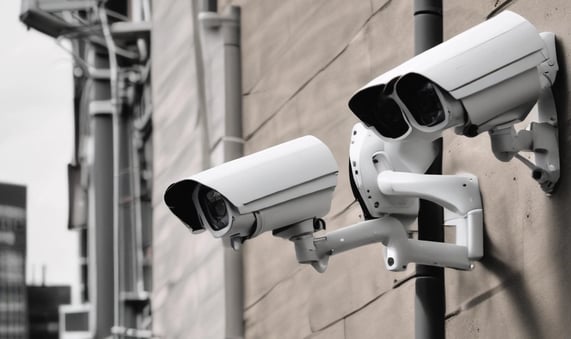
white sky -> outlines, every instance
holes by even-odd
[[[19,22],[20,2],[14,0],[0,1],[0,122],[0,182],[22,184],[27,186],[27,213],[28,227],[27,278],[30,283],[35,275],[35,282],[40,284],[42,264],[47,266],[46,284],[71,284],[74,289],[72,293],[76,301],[78,278],[78,233],[67,230],[67,165],[72,156],[73,93],[71,57],[57,45],[54,39],[32,30],[28,30]]]

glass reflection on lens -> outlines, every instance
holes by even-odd
[[[435,85],[427,79],[417,74],[411,74],[401,78],[397,86],[397,93],[399,97],[409,111],[416,122],[422,126],[431,127],[439,124],[445,121],[446,115],[436,91]]]
[[[203,186],[199,190],[198,195],[198,199],[202,209],[208,222],[214,230],[220,230],[227,226],[228,226],[229,220],[227,205],[225,199],[219,192]]]

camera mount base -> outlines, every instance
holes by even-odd
[[[542,90],[537,104],[538,118],[538,122],[532,122],[528,129],[518,131],[512,126],[505,128],[490,130],[490,135],[493,152],[497,159],[506,162],[515,157],[532,170],[532,176],[546,193],[552,193],[560,176],[560,167],[558,138],[557,115],[556,109],[551,87],[547,87]],[[534,152],[534,162],[530,161],[518,152]]]

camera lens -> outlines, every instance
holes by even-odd
[[[386,86],[375,86],[364,90],[358,93],[350,100],[349,105],[350,109],[356,114],[358,118],[364,122],[369,126],[373,126],[381,135],[387,138],[395,139],[403,136],[411,129],[399,106],[389,95],[392,90],[392,83]]]
[[[218,192],[209,188],[203,186],[199,189],[198,196],[198,200],[208,222],[214,230],[218,231],[229,225],[229,219],[228,210],[225,198]]]
[[[445,120],[445,113],[441,103],[436,92],[435,85],[427,79],[421,76],[415,74],[411,74],[401,78],[397,86],[397,94],[411,114],[414,119],[419,125],[429,127],[437,125]]]
[[[409,126],[405,119],[401,110],[397,103],[391,98],[381,95],[377,102],[376,114],[374,114],[372,124],[380,134],[388,138],[398,138],[404,135],[409,130]]]

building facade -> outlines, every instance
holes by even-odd
[[[68,228],[78,233],[80,253],[80,285],[81,306],[62,309],[63,336],[68,337],[85,337],[99,338],[132,336],[145,338],[152,337],[150,297],[152,269],[151,228],[151,171],[152,166],[150,72],[149,50],[150,46],[150,7],[148,1],[22,1],[21,21],[26,25],[56,39],[69,40],[70,53],[74,56],[73,74],[74,88],[74,135],[73,153],[68,168],[70,205]]]
[[[29,339],[56,339],[60,338],[59,320],[59,309],[60,305],[66,305],[71,303],[71,286],[46,286],[42,285],[36,286],[27,286],[27,295],[29,334]]]
[[[13,339],[28,338],[28,314],[26,284],[26,199],[26,187],[24,186],[2,183],[0,187],[0,338]]]

